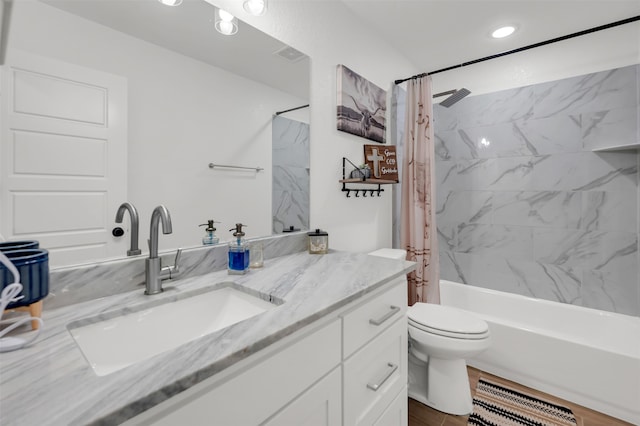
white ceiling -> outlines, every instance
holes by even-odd
[[[553,1],[549,0],[511,0],[495,1],[473,0],[342,0],[362,21],[371,27],[412,62],[423,72],[428,72],[558,37],[640,15],[640,0],[602,0],[596,1],[574,0]],[[489,34],[496,28],[507,24],[517,26],[517,32],[505,39],[492,39]],[[637,21],[628,25],[640,25]],[[640,51],[640,38],[638,44]]]
[[[47,4],[157,45],[281,90],[304,99],[309,98],[309,57],[296,61],[290,61],[274,53],[288,46],[247,24],[239,21],[239,32],[233,36],[223,36],[214,30],[214,7],[203,0],[186,0],[178,7],[167,7],[155,0],[40,0]]]
[[[475,0],[308,0],[313,1],[342,1],[366,25],[372,28],[393,47],[402,53],[422,72],[427,72],[554,38],[631,17],[640,15],[640,0],[507,0],[497,1]],[[213,30],[213,7],[204,0],[185,0],[181,6],[174,8],[163,6],[156,0],[42,0],[46,3],[156,44],[307,99],[309,87],[309,59],[292,63],[272,53],[286,45],[241,22],[239,33],[232,37],[221,36]],[[492,39],[489,34],[494,28],[506,24],[516,25],[518,30],[513,36],[499,40]],[[277,0],[283,2],[300,0]]]

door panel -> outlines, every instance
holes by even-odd
[[[10,50],[2,70],[2,111],[1,118],[2,134],[0,183],[2,191],[1,224],[0,232],[7,240],[30,239],[40,240],[41,247],[50,250],[50,265],[60,266],[125,255],[127,245],[126,238],[115,239],[110,233],[118,205],[126,200],[127,164],[127,86],[125,78],[20,51]]]

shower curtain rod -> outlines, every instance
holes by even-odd
[[[544,41],[500,53],[477,59],[434,71],[419,74],[403,79],[395,80],[395,84],[399,84],[406,81],[455,69],[471,65],[493,59],[517,53],[534,48],[577,37],[599,31],[615,27],[640,20],[640,15],[629,18],[604,25],[581,31]]]
[[[297,107],[282,111],[276,112],[275,115],[278,115],[289,112],[304,108],[311,106],[308,104],[306,105],[304,105]]]

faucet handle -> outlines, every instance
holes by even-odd
[[[182,248],[178,248],[176,254],[174,262],[174,266],[176,270],[177,270],[179,266],[179,262],[182,254]]]
[[[167,267],[169,274],[169,279],[171,279],[176,278],[180,276],[182,272],[179,268],[179,264],[182,253],[182,248],[178,248],[176,254],[174,262],[174,265],[172,266]]]

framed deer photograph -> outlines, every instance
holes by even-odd
[[[337,129],[349,133],[380,143],[385,143],[386,137],[386,125],[385,121],[386,107],[386,91],[375,85],[350,69],[343,65],[337,65]]]

